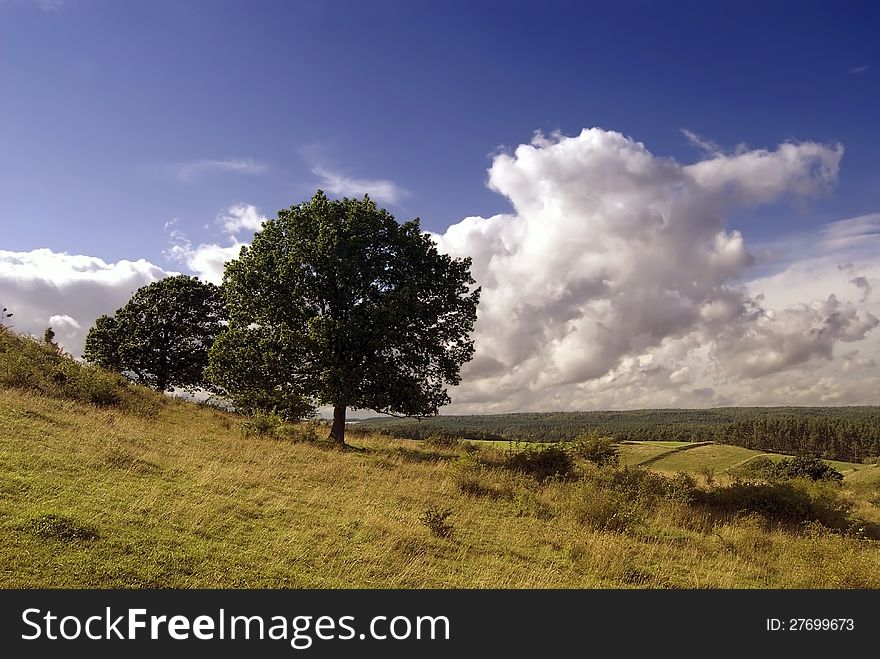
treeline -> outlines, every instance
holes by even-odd
[[[363,427],[384,432],[400,438],[423,439],[431,436],[458,437],[469,439],[538,442],[568,441],[587,431],[593,431],[620,441],[713,441],[756,449],[850,461],[857,461],[880,454],[880,407],[811,407],[667,409],[620,411],[528,413],[463,416],[439,416],[420,420],[387,418],[374,418],[362,422]]]
[[[461,416],[438,416],[419,420],[388,418],[375,418],[364,421],[364,425],[402,438],[423,439],[434,435],[475,439],[546,442],[567,441],[586,431],[594,431],[618,440],[711,441],[721,426],[737,420],[741,415],[738,409],[732,409],[700,410],[665,409],[625,411],[527,413]]]
[[[748,448],[783,453],[789,453],[854,462],[860,462],[870,457],[880,456],[880,427],[874,422],[835,417],[798,417],[790,415],[784,415],[738,421],[723,427],[717,436],[716,441]]]

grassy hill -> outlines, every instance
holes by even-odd
[[[351,450],[337,450],[305,427],[259,427],[234,414],[157,395],[109,375],[84,369],[34,342],[0,330],[0,587],[461,587],[666,587],[880,588],[880,542],[868,538],[876,529],[877,483],[869,468],[848,475],[842,486],[817,484],[757,484],[746,491],[720,477],[713,487],[646,469],[601,468],[579,461],[567,478],[542,480],[511,469],[509,456],[501,447],[469,447],[463,443],[402,440],[371,433],[353,433]]]

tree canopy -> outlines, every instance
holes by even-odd
[[[479,294],[470,275],[470,261],[440,254],[430,236],[421,230],[418,219],[399,224],[392,215],[368,198],[329,200],[320,190],[311,200],[278,212],[278,218],[266,221],[249,247],[243,247],[238,258],[226,264],[223,286],[230,323],[219,335],[210,353],[209,378],[226,391],[238,409],[270,409],[288,417],[300,417],[322,404],[335,408],[331,438],[343,444],[345,416],[348,407],[406,416],[431,416],[450,400],[445,386],[460,383],[459,369],[473,354],[472,334]]]
[[[98,318],[86,337],[84,355],[86,360],[108,369],[128,374],[141,383],[160,391],[176,388],[191,389],[210,386],[203,376],[208,362],[208,352],[225,319],[224,301],[218,286],[184,275],[178,275],[165,278],[138,289],[126,305],[110,316],[105,315]]]

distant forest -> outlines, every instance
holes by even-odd
[[[360,422],[360,426],[402,438],[423,439],[432,436],[458,437],[468,439],[537,442],[567,441],[586,431],[594,431],[618,440],[712,441],[766,451],[816,456],[831,459],[860,462],[866,458],[880,455],[880,406],[856,407],[769,407],[694,409],[662,409],[623,411],[527,413],[463,416],[441,416],[424,419],[371,418]]]

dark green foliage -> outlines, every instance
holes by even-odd
[[[275,412],[257,411],[247,417],[240,427],[246,437],[253,435],[297,442],[312,442],[319,441],[318,426],[315,422],[302,423],[288,422]]]
[[[247,417],[241,426],[243,432],[246,438],[253,434],[259,436],[276,436],[285,422],[280,416],[273,412],[267,412],[257,411]]]
[[[562,479],[572,478],[575,474],[575,465],[569,453],[561,445],[553,445],[541,448],[530,447],[510,453],[504,461],[504,467],[512,471],[533,477],[540,482],[555,478]]]
[[[799,456],[788,459],[784,459],[776,463],[775,468],[775,473],[778,478],[804,478],[816,481],[822,480],[837,481],[843,481],[843,474],[818,458],[813,458]]]
[[[846,531],[852,524],[850,513],[851,505],[836,489],[826,484],[814,484],[801,481],[750,482],[739,481],[728,485],[698,491],[697,503],[714,513],[735,514],[758,514],[771,522],[787,524],[801,524],[805,522],[818,522],[829,528]]]
[[[219,288],[213,284],[200,282],[197,278],[178,274],[139,288],[126,305],[115,312],[114,317],[100,316],[87,336],[83,355],[85,359],[108,370],[129,374],[140,383],[162,392],[174,389],[210,388],[203,375],[208,362],[208,352],[225,318],[224,302]]]
[[[812,458],[799,456],[780,460],[775,462],[766,456],[759,456],[742,466],[737,472],[738,476],[757,478],[768,480],[779,480],[801,478],[816,481],[843,481],[843,474],[818,458]]]
[[[75,541],[88,541],[100,538],[99,531],[92,526],[81,524],[69,517],[52,514],[48,514],[30,520],[21,527],[22,531],[32,534],[44,539],[54,539],[68,542]]]
[[[600,466],[609,465],[616,465],[619,461],[619,449],[610,437],[603,437],[591,432],[580,434],[570,445],[565,446],[574,456],[588,460]]]
[[[449,401],[445,386],[458,384],[460,368],[473,354],[472,331],[479,291],[471,291],[470,261],[439,254],[431,238],[420,229],[418,220],[398,224],[392,215],[376,206],[369,198],[329,200],[320,190],[310,201],[279,211],[277,219],[266,221],[250,246],[242,249],[239,258],[226,264],[224,287],[230,313],[230,326],[220,335],[211,352],[209,375],[240,409],[270,409],[287,418],[298,418],[319,404],[335,407],[333,438],[344,442],[345,408],[352,407],[409,416],[430,416]]]
[[[774,413],[743,418],[722,428],[717,435],[717,441],[753,449],[782,453],[792,453],[829,459],[858,462],[866,456],[880,452],[880,407],[850,407],[846,408],[784,408]]]
[[[452,513],[451,509],[443,509],[436,507],[431,507],[423,512],[420,516],[419,521],[431,531],[436,536],[440,538],[449,538],[453,532],[453,527],[447,520]]]

